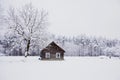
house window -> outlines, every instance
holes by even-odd
[[[56,53],[56,58],[60,58],[60,53]]]
[[[45,56],[46,58],[50,58],[50,53],[46,53]]]

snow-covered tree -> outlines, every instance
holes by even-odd
[[[35,45],[36,43],[39,46],[43,46],[43,44],[47,41],[46,28],[48,22],[47,19],[48,13],[44,10],[39,10],[33,7],[32,4],[27,4],[21,8],[17,9],[11,8],[9,9],[8,16],[7,15],[6,20],[10,29],[11,30],[15,33],[13,34],[17,34],[16,35],[19,39],[21,43],[23,40],[26,45],[25,53],[25,57],[26,57],[30,54],[31,46]]]

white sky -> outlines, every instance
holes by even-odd
[[[110,38],[119,38],[120,40],[120,0],[2,0],[3,7],[7,9],[10,6],[14,6],[18,7],[27,3],[31,2],[34,6],[41,9],[42,8],[47,10],[49,14],[49,17],[50,25],[48,30],[52,33],[59,35],[71,36],[75,36],[81,34],[85,34],[89,36],[95,36],[99,37],[100,36]]]

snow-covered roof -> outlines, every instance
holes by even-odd
[[[59,46],[53,41],[49,44],[49,45],[44,48],[43,50],[49,50],[55,48],[55,46],[60,50],[64,52],[66,51]]]

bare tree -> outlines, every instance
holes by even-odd
[[[26,57],[30,54],[29,50],[30,52],[30,46],[33,45],[31,44],[36,42],[34,41],[41,41],[42,43],[43,39],[45,41],[46,39],[44,35],[45,35],[46,25],[48,21],[47,22],[47,17],[48,13],[44,10],[39,10],[35,8],[30,4],[28,4],[19,9],[10,8],[9,10],[7,19],[6,19],[9,26],[12,31],[13,29],[13,32],[19,36],[20,39],[21,37],[21,40],[26,42],[25,57]]]

